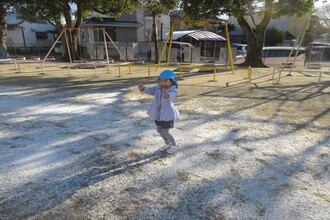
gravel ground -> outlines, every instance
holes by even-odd
[[[179,95],[175,102],[182,116],[171,132],[182,146],[181,151],[174,155],[158,152],[162,142],[155,129],[154,123],[145,113],[153,97],[137,92],[136,83],[155,85],[155,78],[148,79],[143,69],[136,69],[132,75],[123,74],[121,78],[116,77],[115,68],[111,74],[100,71],[98,77],[94,77],[94,71],[89,69],[76,69],[71,76],[62,69],[42,75],[38,69],[30,64],[22,67],[22,72],[18,73],[9,65],[0,65],[0,219],[329,219],[330,213],[330,97],[329,78],[323,79],[320,85],[316,85],[317,77],[300,73],[284,77],[277,86],[271,78],[272,69],[253,69],[253,83],[246,83],[246,72],[239,71],[234,75],[228,72],[219,73],[216,81],[209,81],[214,77],[208,72],[185,73],[184,80],[179,81]]]

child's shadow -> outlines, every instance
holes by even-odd
[[[162,158],[165,158],[171,155],[164,153],[160,152],[162,151],[157,151],[153,153],[148,155],[147,155],[131,160],[126,161],[109,167],[100,169],[101,168],[96,168],[96,173],[97,174],[90,178],[94,178],[98,179],[101,178],[100,182],[101,181],[107,178],[122,174],[142,166],[149,164]]]

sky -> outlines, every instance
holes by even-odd
[[[319,2],[316,2],[315,5],[317,8],[320,7],[321,7],[325,4],[329,4],[330,2],[330,0],[319,0]]]

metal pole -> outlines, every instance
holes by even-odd
[[[280,82],[280,81],[282,70],[279,69],[279,75],[277,84],[281,83]]]
[[[160,56],[159,58],[158,65],[156,68],[156,72],[158,69],[159,64],[160,66],[161,61],[166,49],[168,41],[170,37],[170,33],[169,33],[167,37]],[[170,31],[171,33],[172,29],[170,29]]]
[[[66,31],[68,29],[64,29],[65,38],[68,52],[69,57],[70,61],[70,63],[72,63],[71,52],[70,51],[69,44]]]
[[[217,73],[216,68],[214,68],[213,79],[213,81],[216,81],[216,71]]]
[[[126,58],[123,56],[119,49],[115,44],[107,32],[105,32],[105,33],[112,43],[117,50],[120,55],[120,57],[124,59],[125,62],[127,62]]]
[[[180,67],[180,78],[178,79],[182,80],[183,79],[182,76],[182,67]]]
[[[45,61],[55,46],[56,44],[59,40],[63,34],[64,30],[63,29],[61,33],[54,43],[51,48],[48,52],[44,59],[43,58],[43,63]]]
[[[319,85],[322,77],[322,73],[324,72],[319,72],[318,87]]]
[[[227,40],[228,54],[229,58],[230,66],[231,69],[233,74],[234,74],[234,69],[232,56],[232,52],[231,47],[229,34],[228,29],[228,24],[229,23],[225,22],[226,36]]]
[[[304,30],[300,36],[299,38],[298,47],[296,51],[294,59],[290,69],[290,71],[288,75],[291,76],[292,69],[295,65],[295,62],[301,46],[303,40],[307,29],[308,29],[310,22],[311,18],[311,14],[310,17],[306,22],[304,29]],[[286,65],[288,61],[291,56],[296,45],[294,45],[294,46],[289,55],[289,56],[286,61],[285,64]]]
[[[108,67],[108,72],[110,72],[110,65],[108,52],[107,45],[106,37],[105,33],[105,31],[106,33],[105,28],[101,29],[103,30],[104,44],[105,48],[106,56]]]
[[[170,58],[172,47],[173,35],[174,25],[174,21],[171,25],[170,38],[170,43],[168,52],[167,61],[167,65],[169,65]]]
[[[97,67],[96,63],[94,63],[95,73],[96,78],[98,76]]]

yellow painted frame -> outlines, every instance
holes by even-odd
[[[221,19],[217,20],[173,20],[171,24],[170,32],[167,37],[160,56],[159,57],[158,65],[160,65],[162,59],[164,55],[168,42],[169,40],[169,51],[167,55],[167,59],[166,61],[167,67],[169,64],[171,51],[172,47],[173,35],[174,27],[175,23],[180,22],[208,22],[221,23],[225,23],[226,36],[227,40],[227,44],[230,68],[226,68],[229,69],[231,69],[233,74],[235,69],[233,64],[232,53],[229,35],[228,28],[228,23],[226,20],[222,20]]]
[[[121,67],[128,67],[129,69],[128,75],[129,74],[131,74],[131,67],[147,67],[148,69],[148,73],[147,77],[150,78],[151,76],[151,69],[152,67],[156,68],[156,71],[159,67],[162,68],[178,68],[180,69],[180,73],[179,78],[181,81],[183,78],[183,73],[182,69],[184,68],[199,69],[209,69],[214,70],[213,72],[213,76],[212,81],[216,81],[216,70],[220,69],[225,70],[233,70],[231,71],[238,70],[247,70],[247,77],[248,81],[247,82],[251,83],[252,81],[252,69],[251,67],[245,68],[237,68],[215,67],[209,66],[211,67],[201,66],[184,66],[186,65],[178,66],[160,65],[156,64],[150,65],[141,65],[126,63],[124,64],[119,64],[118,67],[118,76],[120,79],[121,75]]]

